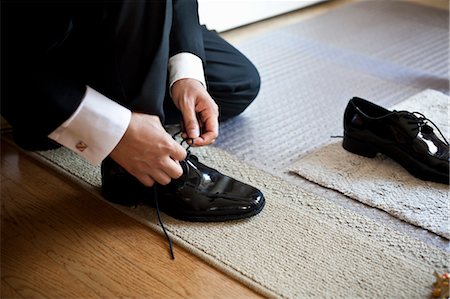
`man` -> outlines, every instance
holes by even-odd
[[[102,163],[103,194],[110,201],[129,205],[144,201],[154,205],[157,197],[161,197],[161,209],[176,218],[194,221],[219,221],[249,217],[261,211],[265,201],[259,190],[225,176],[201,163],[191,155],[165,131],[164,125],[182,122],[185,130],[184,136],[197,146],[210,145],[218,136],[218,122],[240,114],[258,94],[260,82],[257,70],[246,58],[217,34],[199,25],[196,0],[143,1],[36,1],[32,2],[8,1],[2,3],[2,114],[12,125],[16,143],[26,149],[33,150],[49,149],[59,143],[75,151],[93,164]]]

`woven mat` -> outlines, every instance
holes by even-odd
[[[379,155],[373,159],[365,158],[348,152],[342,148],[341,142],[334,142],[306,156],[290,167],[291,171],[309,180],[328,188],[334,189],[352,198],[374,207],[381,209],[405,221],[429,230],[446,238],[450,239],[450,209],[448,203],[448,197],[449,187],[443,184],[422,181],[412,176],[397,163],[383,155]],[[393,107],[397,110],[420,111],[434,122],[450,140],[450,126],[448,122],[448,108],[450,97],[434,90],[426,90]]]
[[[179,221],[164,215],[163,220],[175,242],[263,294],[272,297],[304,298],[309,297],[355,297],[400,298],[427,297],[430,293],[434,270],[441,271],[447,270],[448,253],[424,243],[314,195],[309,194],[279,178],[273,176],[234,158],[218,148],[210,147],[194,150],[203,162],[238,179],[260,188],[266,196],[267,203],[265,209],[257,216],[247,220],[222,223],[192,223]],[[100,177],[99,168],[91,166],[67,149],[61,149],[41,153],[34,155],[77,181],[99,197]],[[114,205],[118,209],[154,229],[160,231],[154,209],[147,207],[130,208]],[[405,280],[405,273],[411,274]]]

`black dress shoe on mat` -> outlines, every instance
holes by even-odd
[[[427,119],[423,114],[417,112],[399,111],[391,111],[358,97],[353,97],[348,104],[344,116],[344,134],[343,147],[350,152],[367,157],[375,157],[378,152],[384,154],[396,161],[417,178],[440,183],[449,184],[449,145],[444,136],[431,120]],[[435,134],[434,130],[429,124],[433,125],[440,134],[441,139]]]
[[[223,221],[247,218],[257,214],[263,209],[265,202],[262,192],[255,188],[223,174],[199,162],[196,156],[189,154],[187,158],[180,162],[183,169],[183,174],[181,178],[174,180],[167,186],[157,185],[153,187],[146,187],[109,157],[104,160],[101,166],[102,182],[102,194],[108,201],[129,206],[140,204],[148,204],[155,207],[156,202],[159,206],[159,209],[169,215],[180,220],[205,222],[210,221]],[[155,195],[158,199],[155,203]]]

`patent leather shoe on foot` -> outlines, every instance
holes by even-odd
[[[265,198],[260,190],[223,174],[199,162],[196,156],[189,154],[187,158],[180,162],[183,169],[183,174],[181,178],[174,180],[167,186],[157,185],[148,188],[142,184],[109,157],[104,160],[101,167],[102,179],[102,194],[108,201],[129,206],[140,204],[147,204],[155,207],[155,196],[157,197],[159,208],[162,212],[180,220],[204,222],[209,221],[223,221],[247,218],[257,214],[264,208]]]
[[[443,135],[433,122],[419,112],[397,111],[390,111],[366,100],[354,96],[348,103],[344,116],[344,134],[343,147],[350,152],[367,157],[375,157],[377,153],[385,154],[403,166],[406,170],[419,179],[441,183],[449,184],[449,144]],[[439,132],[438,136],[431,125]]]

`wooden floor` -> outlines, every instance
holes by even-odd
[[[1,298],[105,298],[128,297],[151,298],[255,298],[259,295],[175,245],[176,261],[170,260],[165,239],[145,226],[108,205],[2,140],[1,149]],[[222,34],[228,41],[235,42],[259,34],[267,30],[313,16],[353,0],[337,0]],[[426,4],[448,8],[448,0],[411,0]]]
[[[1,298],[98,298],[136,297],[143,298],[253,298],[258,296],[253,292],[175,245],[176,260],[171,260],[168,254],[167,243],[161,236],[75,185],[19,151],[14,147],[2,140],[1,149]]]

